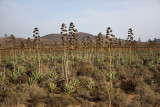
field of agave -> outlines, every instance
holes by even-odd
[[[28,107],[65,107],[63,106],[72,107],[143,107],[160,107],[160,44],[157,43],[156,39],[143,43],[140,41],[135,41],[132,29],[130,28],[128,32],[128,37],[125,42],[116,38],[110,27],[107,28],[105,37],[100,32],[94,39],[94,40],[89,37],[83,38],[81,43],[77,40],[78,32],[73,23],[71,21],[68,31],[65,24],[62,24],[61,30],[62,38],[62,43],[58,43],[54,40],[52,44],[45,45],[41,44],[38,27],[33,30],[35,40],[28,39],[26,40],[17,41],[13,34],[4,38],[4,44],[1,44],[0,57],[0,105],[3,107],[9,106]]]

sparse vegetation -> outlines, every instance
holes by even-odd
[[[9,37],[5,36],[5,44],[0,44],[0,105],[10,106],[14,106],[17,104],[23,104],[27,107],[31,105],[42,103],[46,106],[53,106],[57,107],[62,106],[78,105],[86,107],[90,106],[111,107],[158,107],[160,104],[160,58],[160,44],[158,44],[157,39],[150,40],[146,43],[136,42],[134,39],[131,27],[128,32],[128,37],[126,41],[116,38],[116,36],[112,34],[112,29],[108,27],[105,36],[101,33],[94,37],[88,36],[79,37],[80,35],[72,22],[70,22],[68,30],[66,25],[62,24],[61,28],[62,32],[61,31],[62,42],[54,37],[51,38],[55,40],[47,41],[40,41],[39,31],[37,27],[34,30],[34,40],[29,38],[26,40],[18,40],[12,35]]]
[[[34,81],[32,77],[28,79],[28,84],[29,86],[33,86],[34,85]]]
[[[56,85],[54,83],[50,83],[50,92],[52,92],[56,89]]]

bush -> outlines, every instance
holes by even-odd
[[[74,87],[76,88],[78,85],[79,84],[79,80],[76,78],[72,78],[70,82],[72,82],[70,84]]]
[[[78,79],[79,79],[79,83],[80,87],[86,88],[86,87],[88,83],[87,80],[88,82],[88,77],[86,76],[79,76]]]
[[[92,91],[94,82],[92,78],[89,78],[87,82],[88,84],[87,85],[87,89],[90,91]]]
[[[55,80],[56,76],[56,73],[54,71],[50,71],[49,74],[49,78],[52,78],[50,79]]]
[[[11,89],[11,90],[6,92],[6,97],[4,98],[8,99],[9,103],[8,101],[8,105],[12,105],[10,106],[14,105],[13,106],[18,104],[19,102],[20,104],[25,102],[25,98],[23,94],[23,93],[15,91],[16,90]]]
[[[14,62],[12,61],[10,62],[8,62],[6,66],[6,67],[11,69],[12,71],[14,68]]]
[[[31,61],[29,64],[29,68],[32,69],[36,64],[36,62],[35,61]]]
[[[122,81],[121,85],[121,89],[122,89],[127,93],[131,93],[135,91],[135,88],[136,86],[133,80],[129,79]]]
[[[152,61],[149,63],[148,64],[149,69],[153,68],[154,66],[154,62]]]
[[[33,78],[29,78],[28,80],[28,84],[29,86],[33,86],[34,85],[34,81]]]
[[[121,106],[128,107],[130,100],[123,90],[119,89],[121,88],[116,88],[118,89],[113,90],[113,94],[112,103],[114,106]]]
[[[36,71],[34,73],[33,71],[31,75],[32,77],[35,81],[39,81],[41,78],[43,74]]]
[[[98,72],[95,70],[94,69],[91,65],[91,67],[81,67],[77,72],[77,76],[92,76],[94,72]]]
[[[92,76],[92,77],[96,82],[100,82],[104,80],[103,79],[107,76],[102,72],[97,71],[99,72],[94,72]]]
[[[71,93],[72,91],[73,93],[73,86],[69,84],[66,84],[64,88],[65,94],[70,95]]]
[[[11,82],[13,82],[13,83],[17,80],[20,75],[21,74],[17,71],[13,71],[15,72],[12,72],[10,76]]]
[[[137,63],[136,66],[136,68],[141,68],[143,66],[139,63]]]
[[[155,79],[155,80],[160,86],[160,72],[159,72],[154,75]]]
[[[0,74],[0,81],[3,81],[4,75],[1,71]]]
[[[19,66],[19,72],[23,74],[25,71],[25,67],[23,66]]]
[[[91,96],[92,96],[95,98],[92,100],[96,101],[100,101],[104,102],[108,100],[109,96],[108,95],[108,91],[106,87],[104,86],[98,86],[98,89],[93,89],[92,93],[91,91]]]
[[[52,83],[50,83],[50,89],[49,87],[51,93],[52,92],[56,89],[56,84]]]
[[[137,82],[136,80],[136,85],[135,92],[140,95],[140,100],[144,101],[145,103],[150,104],[153,106],[158,100],[159,98],[160,100],[160,95],[153,90],[151,86],[150,88],[150,85],[146,84],[143,80],[138,80]]]

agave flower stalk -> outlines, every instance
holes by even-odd
[[[121,54],[122,48],[122,43],[120,39],[118,40],[119,42],[118,41],[119,49],[119,65],[120,63]]]
[[[87,56],[87,60],[88,58],[91,64],[92,54],[90,53],[93,53],[93,42],[91,38],[89,37],[91,36],[87,36],[87,49],[88,47]],[[88,52],[88,51],[89,51],[90,52]],[[88,54],[89,53],[89,56]]]
[[[68,83],[68,73],[69,75],[68,68],[68,50],[69,52],[68,47],[68,40],[67,35],[68,35],[67,31],[66,27],[67,28],[65,24],[63,23],[61,27],[61,34],[63,35],[62,39],[64,48],[64,72],[66,83],[67,85]]]
[[[91,37],[87,36],[87,59],[89,59],[89,55],[88,55],[90,51],[90,38]],[[89,51],[89,52],[88,53],[88,51]]]
[[[83,54],[83,59],[85,59],[86,49],[87,46],[85,45],[87,45],[85,37],[82,38],[82,43],[83,47],[82,45],[83,50],[82,48]]]
[[[26,41],[27,47],[28,47],[29,55],[30,56],[32,45],[30,38],[29,37]]]
[[[157,40],[158,39],[154,38],[153,43],[153,57],[155,60],[155,56],[157,51]]]
[[[133,39],[133,35],[132,31],[133,31],[131,27],[128,32],[128,38],[127,39],[129,40],[129,44],[130,56],[130,66],[132,62],[132,47]]]
[[[77,40],[78,32],[76,28],[75,30],[75,26],[72,21],[69,26],[69,36],[70,40],[69,40],[71,47],[71,51],[72,59],[74,59],[74,57],[73,52],[78,42]]]
[[[2,45],[0,43],[0,64],[1,62],[1,47]]]
[[[135,39],[133,42],[133,45],[134,57],[136,57],[137,49],[138,51],[137,44],[136,40]],[[133,58],[133,53],[132,56]]]
[[[12,33],[9,38],[11,40],[12,44],[12,53],[13,57],[14,69],[14,73],[15,71],[15,60],[16,56],[15,47],[16,39],[14,35]]]
[[[99,49],[99,53],[101,56],[101,57],[102,62],[104,58],[103,57],[103,46],[104,48],[103,44],[103,40],[102,33],[99,33],[97,37],[97,46],[98,44],[97,48]]]
[[[111,40],[112,42],[111,33],[112,31],[110,27],[108,27],[106,31],[106,37],[108,40],[109,54],[109,60],[110,64],[109,62],[110,66],[110,75],[112,72],[112,61],[111,48]],[[112,81],[110,79],[110,88],[112,88]]]
[[[56,56],[55,53],[56,52],[58,48],[58,44],[56,40],[56,38],[54,38],[53,47],[54,45],[54,54],[52,53],[54,57]],[[54,62],[56,66],[56,59]],[[52,63],[53,61],[53,56],[52,58]],[[52,47],[52,49],[53,49],[53,48]]]
[[[34,33],[33,37],[35,37],[37,47],[38,55],[39,68],[39,74],[40,72],[40,56],[39,49],[38,45],[40,40],[39,32],[38,28],[34,28],[33,34]]]
[[[112,86],[112,82],[115,72],[112,72],[112,61],[111,48],[112,43],[113,45],[112,37],[115,37],[115,35],[111,34],[112,31],[110,27],[108,27],[106,31],[106,39],[108,40],[109,54],[110,65],[110,69],[109,74],[108,74],[110,79],[110,83],[109,96],[110,96],[109,99],[110,100],[109,107],[111,107],[112,103],[111,105],[111,94]]]
[[[4,38],[6,51],[5,54],[6,57],[7,55],[7,44],[8,46],[7,42],[7,38],[8,40],[7,34],[5,34]]]
[[[148,43],[148,56],[151,56],[152,54],[151,55],[152,51],[152,42],[149,38]]]
[[[51,58],[51,61],[53,61],[53,52],[52,54],[53,51],[53,47],[52,49],[53,45],[51,42],[49,45],[49,54]]]
[[[25,58],[24,54],[24,50],[25,46],[24,41],[20,41],[21,53],[22,56],[24,61],[25,61],[24,57]]]
[[[53,41],[50,47],[50,55],[53,62],[53,56],[55,56],[55,52],[57,48],[57,44],[58,45],[55,37],[53,37]],[[54,52],[53,54],[53,50],[54,48]]]

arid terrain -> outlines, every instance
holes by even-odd
[[[117,39],[112,35],[110,33],[110,29],[109,27],[106,35],[98,34],[100,35],[95,36],[85,33],[79,33],[77,36],[75,32],[71,35],[61,34],[50,34],[40,38],[30,39],[16,38],[12,35],[1,38],[0,65],[0,105],[3,107],[9,106],[28,107],[100,107],[159,107],[160,105],[160,45],[157,39],[146,42],[134,41],[132,37],[132,33],[130,33],[128,40]]]

